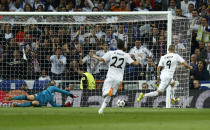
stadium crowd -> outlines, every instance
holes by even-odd
[[[107,51],[116,49],[116,43],[118,39],[125,40],[126,51],[130,53],[135,60],[139,51],[142,55],[141,65],[136,68],[132,66],[127,67],[125,75],[126,80],[156,80],[155,74],[157,65],[160,57],[166,53],[166,40],[167,36],[166,25],[166,20],[161,23],[153,22],[144,23],[112,24],[80,25],[67,27],[63,25],[41,25],[32,24],[28,25],[16,24],[0,24],[1,28],[0,33],[0,74],[2,79],[55,79],[79,80],[85,71],[92,73],[97,80],[104,80],[108,67],[90,56],[93,53],[99,56],[103,56]],[[190,77],[192,84],[191,88],[198,88],[193,86],[193,80],[206,81],[210,80],[210,43],[209,39],[210,31],[210,0],[0,0],[0,11],[33,12],[41,12],[45,11],[56,12],[62,12],[83,11],[83,12],[94,11],[172,11],[173,16],[184,17],[190,20],[190,28],[192,31],[192,40],[188,41],[191,46],[191,57],[190,62],[194,69],[191,72]],[[183,38],[181,32],[173,36],[173,42],[177,41],[177,49],[186,49],[186,39]]]

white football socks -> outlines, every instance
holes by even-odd
[[[98,112],[100,113],[98,114],[102,114],[104,109],[105,109],[107,105],[110,101],[111,97],[110,96],[106,96],[104,99],[103,103],[102,103],[101,107]]]
[[[156,91],[152,91],[154,92],[147,93],[146,92],[145,97],[151,97],[158,96],[158,92]]]

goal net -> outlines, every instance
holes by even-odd
[[[185,60],[189,62],[190,50],[191,33],[189,29],[189,20],[181,18],[172,18],[169,12],[149,12],[145,13],[133,12],[122,12],[114,13],[110,12],[98,13],[84,13],[80,12],[68,13],[42,13],[17,12],[13,13],[0,13],[0,42],[0,76],[1,80],[0,85],[0,106],[9,106],[14,102],[22,103],[26,101],[7,101],[9,96],[26,95],[34,94],[43,91],[51,80],[55,80],[59,88],[66,89],[71,89],[71,92],[79,96],[74,100],[57,92],[54,97],[57,104],[63,104],[69,100],[73,107],[89,107],[100,106],[103,100],[101,91],[108,67],[90,56],[90,54],[95,54],[101,57],[108,51],[112,51],[117,49],[117,40],[123,40],[125,44],[125,51],[129,53],[134,60],[137,58],[137,53],[141,52],[142,58],[138,67],[134,67],[131,65],[126,65],[124,80],[119,87],[117,95],[112,98],[109,106],[116,107],[116,103],[118,99],[125,99],[127,107],[166,107],[168,101],[170,107],[185,107],[188,105],[189,87],[189,71],[179,64],[173,79],[180,83],[172,90],[167,90],[168,95],[165,93],[161,96],[153,98],[146,98],[138,104],[136,100],[140,92],[147,92],[156,90],[158,86],[156,79],[156,70],[160,57],[167,53],[167,47],[171,44],[175,44],[177,53],[184,57]],[[179,102],[174,104],[170,104],[170,100],[175,97],[181,98]],[[88,84],[94,80],[88,79],[91,73],[95,80],[95,85]]]

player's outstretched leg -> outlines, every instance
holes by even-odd
[[[15,103],[14,102],[13,107],[28,107],[32,106],[32,102],[26,102],[21,104]]]
[[[176,102],[180,101],[180,98],[175,97],[175,90],[178,85],[179,85],[179,81],[173,81],[171,84],[171,104],[175,104]]]
[[[106,96],[104,99],[104,100],[98,112],[99,114],[103,114],[103,112],[107,105],[110,101],[111,97],[110,96]]]
[[[27,100],[27,96],[23,95],[18,95],[20,96],[10,97],[8,99],[9,101],[14,100]]]
[[[159,91],[152,91],[154,92],[146,93],[147,94],[140,93],[138,99],[137,97],[137,102],[140,102],[143,98],[144,97],[152,97],[160,95],[162,93]]]
[[[143,99],[144,95],[143,93],[140,93],[138,99],[137,97],[137,102],[139,102]]]

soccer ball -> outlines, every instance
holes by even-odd
[[[117,106],[120,107],[124,107],[125,105],[125,100],[121,99],[120,98],[117,102]]]

